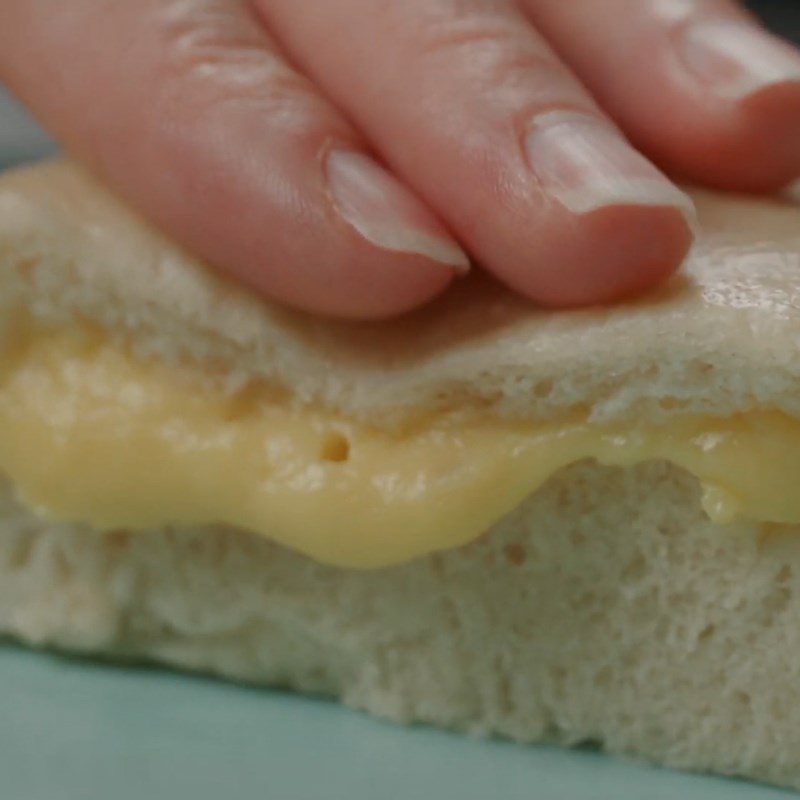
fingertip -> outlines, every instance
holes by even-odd
[[[287,280],[282,282],[272,263],[248,273],[248,283],[260,293],[292,307],[322,316],[358,321],[389,319],[417,309],[431,301],[445,290],[459,273],[447,266],[420,255],[385,252],[364,246],[338,261],[328,258],[309,268],[299,281],[297,272],[286,272]]]
[[[726,190],[761,192],[773,192],[800,178],[800,50],[760,27],[754,16],[743,12],[742,4],[728,0],[642,2],[638,0],[607,0],[614,12],[602,19],[560,0],[524,0],[537,24],[557,45],[606,109],[620,124],[636,147],[670,173]]]
[[[385,263],[371,271],[365,266],[363,276],[371,275],[371,279],[356,280],[350,291],[342,292],[334,305],[325,302],[318,312],[352,320],[375,320],[390,319],[412,311],[429,303],[446,290],[458,273],[449,268],[422,257],[400,257],[401,264]]]
[[[517,275],[513,282],[515,288],[541,304],[550,307],[581,307],[604,304],[637,296],[659,285],[677,271],[685,260],[693,241],[693,225],[684,212],[673,207],[618,206],[600,209],[582,217],[579,231],[564,229],[548,243],[550,268],[539,267]]]
[[[695,238],[696,217],[676,208],[660,207],[612,208],[599,213],[596,219],[590,221],[590,235],[603,243],[596,270],[598,277],[594,302],[605,303],[637,296],[657,287],[679,270],[685,261]],[[587,302],[593,302],[593,297],[587,297]]]
[[[701,18],[679,28],[671,41],[680,56],[681,69],[666,74],[672,83],[665,88],[670,115],[656,107],[657,125],[651,132],[656,151],[664,152],[666,165],[674,171],[722,189],[739,191],[772,192],[784,187],[800,176],[800,53],[788,44],[769,34],[733,8],[732,13],[706,19]]]
[[[800,177],[800,80],[769,86],[741,101],[739,109],[739,120],[733,131],[733,155],[728,164],[723,164],[719,183],[721,188],[758,192],[773,192],[782,189]]]
[[[761,193],[777,192],[800,178],[800,84],[770,87],[742,101],[735,107],[718,114],[691,114],[690,110],[680,116],[685,124],[675,121],[675,135],[650,141],[650,147],[664,167],[675,174],[722,190]]]

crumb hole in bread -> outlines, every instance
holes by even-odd
[[[8,559],[8,566],[12,569],[21,569],[27,566],[31,560],[33,552],[33,537],[25,536],[12,551]]]
[[[534,396],[541,399],[545,399],[551,396],[554,389],[554,384],[552,380],[544,380],[536,384],[533,391]]]
[[[774,617],[783,613],[789,604],[791,599],[791,590],[785,586],[777,586],[765,600],[763,606],[767,615],[767,619],[764,624],[772,624]]]
[[[339,433],[334,432],[326,436],[321,446],[319,456],[321,460],[336,463],[341,463],[347,461],[350,456],[350,442],[346,437]]]
[[[445,572],[443,559],[440,554],[435,553],[430,556],[429,564],[432,574],[438,578],[442,578]]]
[[[29,275],[38,265],[40,263],[39,259],[31,258],[24,258],[18,262],[17,267],[18,272],[22,275],[25,276]]]
[[[709,624],[700,631],[698,638],[698,642],[703,642],[709,640],[714,634],[717,627],[713,624]]]
[[[791,566],[787,565],[783,565],[776,575],[775,579],[777,583],[785,583],[789,582],[792,578],[793,573]]]
[[[57,549],[53,554],[52,559],[53,572],[55,572],[56,580],[62,583],[69,581],[72,575],[72,569],[64,553]]]
[[[591,591],[585,591],[572,600],[571,606],[574,611],[580,611],[592,608],[597,605],[597,595]]]
[[[627,564],[622,571],[622,577],[628,580],[637,580],[644,576],[646,572],[646,561],[644,557],[641,553],[637,553]]]
[[[595,674],[593,682],[596,688],[602,688],[607,687],[611,684],[613,676],[613,669],[609,666],[604,666]]]
[[[666,537],[671,537],[680,532],[676,530],[676,526],[673,524],[665,524],[663,523],[656,526],[656,532],[659,536]]]
[[[261,406],[262,393],[257,385],[252,384],[237,392],[229,401],[226,410],[226,421],[231,422],[235,422],[247,419],[254,416]]]
[[[712,364],[702,360],[696,360],[691,363],[691,372],[693,373],[693,377],[700,378],[707,375],[712,372],[714,368]]]
[[[527,558],[527,555],[524,547],[518,543],[512,543],[507,545],[504,549],[505,556],[508,563],[514,566],[520,566],[524,564]]]
[[[114,530],[106,533],[106,543],[110,550],[115,551],[121,551],[125,550],[129,547],[131,540],[131,532],[124,530]]]
[[[646,368],[642,370],[641,375],[642,378],[648,380],[654,380],[659,377],[660,368],[658,364],[651,364]]]

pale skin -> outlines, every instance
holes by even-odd
[[[3,0],[0,15],[0,77],[73,154],[153,222],[204,260],[270,298],[318,314],[357,319],[391,317],[427,303],[467,269],[485,269],[519,292],[548,307],[603,303],[644,291],[679,269],[692,242],[692,205],[673,180],[762,193],[778,191],[800,177],[800,53],[764,31],[731,0],[130,0]]]

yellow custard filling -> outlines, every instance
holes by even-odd
[[[98,528],[150,529],[169,525],[224,523],[252,531],[322,561],[347,567],[376,568],[463,544],[479,536],[563,466],[589,457],[612,466],[665,458],[695,474],[704,486],[704,505],[711,519],[723,522],[739,517],[772,522],[800,522],[800,422],[776,411],[752,412],[729,418],[690,417],[649,429],[603,428],[578,420],[544,424],[510,422],[487,416],[466,421],[444,416],[427,426],[397,436],[318,411],[294,409],[255,391],[244,400],[188,379],[184,371],[141,362],[106,340],[58,331],[31,335],[0,366],[0,465],[25,503],[50,518],[89,523]]]

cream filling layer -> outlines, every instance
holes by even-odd
[[[7,474],[24,502],[49,518],[88,523],[99,529],[150,529],[173,525],[229,524],[266,537],[323,562],[354,568],[378,568],[469,542],[488,529],[563,466],[591,457],[604,464],[627,466],[655,459],[666,459],[695,474],[704,488],[704,507],[713,521],[726,522],[738,517],[771,522],[800,523],[800,422],[776,411],[752,412],[729,418],[689,417],[651,428],[601,427],[576,419],[544,424],[504,421],[488,415],[465,419],[446,415],[402,434],[391,434],[320,411],[296,409],[255,389],[237,397],[200,385],[190,370],[142,363],[102,338],[52,331],[28,337],[0,366],[0,469]]]

